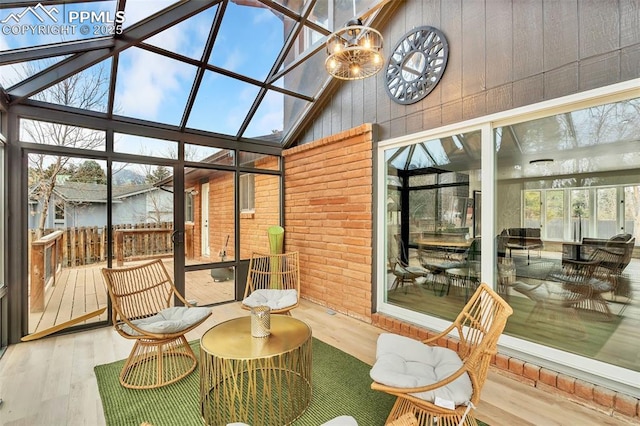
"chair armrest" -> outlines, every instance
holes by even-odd
[[[446,329],[434,336],[422,340],[421,339],[422,343],[429,345],[436,342],[438,339],[442,338],[447,337],[450,332],[455,329],[457,329],[459,337],[461,337],[461,331],[456,325],[454,321],[447,329]]]

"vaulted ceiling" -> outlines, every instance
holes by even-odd
[[[44,105],[52,111],[90,111],[93,115],[117,121],[144,123],[183,132],[196,132],[227,140],[257,141],[285,146],[291,144],[301,126],[313,113],[318,102],[336,84],[324,70],[326,36],[355,16],[364,18],[365,23],[374,25],[387,0],[220,0],[164,1],[132,0],[37,1],[16,0],[0,3],[0,88],[8,105]]]

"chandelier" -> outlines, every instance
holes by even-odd
[[[325,67],[328,73],[339,79],[348,80],[362,79],[375,75],[383,66],[384,59],[382,54],[383,38],[380,32],[372,28],[364,26],[359,19],[353,19],[348,22],[347,26],[331,34],[326,43],[328,56],[325,62]]]

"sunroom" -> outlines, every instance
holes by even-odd
[[[371,364],[375,355],[375,336],[387,330],[414,337],[446,328],[482,281],[488,284],[515,309],[501,336],[492,369],[494,387],[504,376],[559,395],[564,412],[586,405],[601,422],[638,421],[640,390],[639,290],[640,190],[640,5],[632,1],[573,2],[338,0],[280,1],[263,0],[147,1],[19,1],[0,4],[0,136],[1,160],[0,355],[0,418],[11,408],[15,372],[30,367],[15,360],[33,348],[98,336],[116,347],[110,356],[90,358],[106,362],[126,357],[125,344],[112,337],[110,303],[99,270],[161,257],[177,287],[189,301],[214,308],[213,323],[238,315],[252,253],[269,251],[269,227],[284,227],[284,250],[300,252],[302,319],[313,324],[313,332],[338,347],[351,339],[357,356]],[[384,65],[374,76],[336,78],[327,73],[327,39],[353,19],[382,33]],[[573,285],[580,263],[594,262],[603,251],[618,254],[614,262],[598,263],[606,287]],[[495,412],[478,407],[478,418],[492,425],[508,421],[546,422],[541,413],[514,414],[513,402]],[[343,320],[366,337],[322,331],[325,315]],[[33,413],[16,411],[5,422],[24,421]],[[488,406],[499,406],[500,396],[488,390]],[[399,276],[398,270],[407,267],[419,273]],[[22,338],[40,335],[37,341],[20,343]],[[397,88],[397,81],[406,81],[407,92]],[[59,422],[70,423],[72,414],[64,414]]]

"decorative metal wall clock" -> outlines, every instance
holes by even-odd
[[[390,97],[399,104],[411,104],[419,101],[427,96],[439,82],[444,72],[448,57],[448,44],[442,32],[434,27],[426,26],[421,26],[406,33],[397,44],[387,60],[385,79],[385,88]]]

